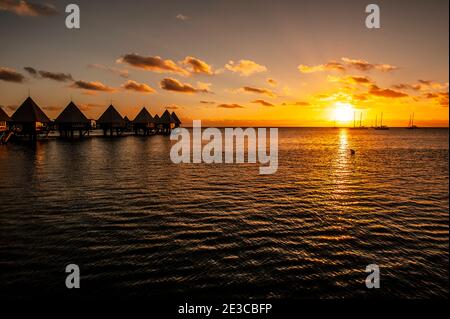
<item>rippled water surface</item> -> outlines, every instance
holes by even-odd
[[[64,282],[66,264],[75,263],[81,267],[81,289],[69,292],[89,297],[114,295],[120,296],[277,297],[415,297],[448,296],[449,262],[448,129],[391,130],[301,129],[279,129],[279,169],[275,175],[258,175],[259,164],[171,164],[169,156],[171,142],[167,136],[108,138],[97,137],[73,142],[58,140],[41,141],[34,147],[24,144],[0,146],[0,290],[2,295],[67,294]],[[376,291],[365,289],[365,266],[377,263],[381,271],[381,288]],[[349,155],[349,148],[356,149],[356,156]]]

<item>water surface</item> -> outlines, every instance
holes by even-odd
[[[47,140],[34,145],[14,144],[0,147],[0,279],[1,295],[53,295],[78,294],[86,297],[124,296],[271,297],[307,298],[316,297],[417,297],[448,296],[449,203],[448,190],[448,129],[392,130],[302,129],[279,129],[279,169],[275,175],[258,175],[259,164],[172,164],[169,157],[171,141],[165,136],[109,138],[96,137],[78,141]],[[81,289],[69,292],[65,287],[65,265],[76,262],[81,268]],[[381,270],[381,290],[368,290],[365,286],[365,266],[377,263]],[[356,149],[356,156],[349,155],[349,148]]]

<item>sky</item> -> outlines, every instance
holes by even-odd
[[[407,126],[412,112],[417,126],[448,126],[449,29],[448,0],[416,0],[376,1],[381,11],[381,29],[367,29],[365,23],[367,1],[296,0],[292,1],[241,0],[119,1],[30,1],[0,0],[0,104],[10,116],[29,94],[51,118],[55,118],[72,99],[89,118],[97,119],[111,102],[123,116],[133,119],[144,105],[153,115],[162,113],[166,108],[175,111],[187,127],[195,119],[209,126],[334,126],[352,126],[354,117],[368,127],[383,115],[383,124],[390,126]],[[70,2],[80,6],[81,29],[67,29],[65,8]]]

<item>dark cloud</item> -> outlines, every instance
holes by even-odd
[[[254,93],[259,94],[263,94],[272,97],[276,96],[276,95],[273,91],[266,89],[246,86],[240,89],[244,91],[245,92]]]
[[[74,82],[70,87],[92,91],[113,92],[115,89],[105,85],[103,83],[99,82],[91,82],[79,80]]]
[[[447,107],[449,106],[449,92],[438,92],[434,93],[427,93],[426,92],[425,97],[429,99],[434,99],[440,106]]]
[[[39,75],[43,78],[50,79],[55,81],[62,82],[73,81],[71,74],[50,72],[48,71],[39,71]]]
[[[24,70],[30,74],[31,75],[35,77],[38,76],[38,71],[35,69],[31,67],[24,67]]]
[[[251,101],[251,103],[259,104],[265,106],[272,107],[275,105],[271,103],[261,99],[258,99],[256,100]]]
[[[9,82],[22,83],[25,81],[25,77],[20,73],[13,69],[8,68],[4,67],[0,67],[0,80],[6,81]]]
[[[244,108],[246,107],[239,104],[220,104],[216,107],[221,108],[226,108],[230,109],[239,108]]]
[[[288,105],[303,106],[308,106],[312,105],[308,102],[304,101],[298,101],[294,102],[285,102],[281,104],[284,106]]]
[[[201,100],[200,103],[203,104],[215,104],[215,102],[213,101],[209,101]]]
[[[184,75],[189,75],[189,72],[178,66],[174,61],[170,60],[165,60],[158,56],[142,56],[135,53],[127,54],[122,57],[117,61],[120,63],[126,63],[134,67],[143,69],[144,70],[162,73],[167,72],[172,73],[176,73]]]
[[[160,83],[160,87],[165,90],[177,92],[182,93],[192,94],[195,93],[205,93],[210,92],[206,89],[198,89],[189,84],[182,83],[179,81],[175,79],[171,78],[164,78]]]
[[[152,88],[146,84],[137,82],[132,80],[128,80],[125,84],[122,85],[123,88],[127,90],[130,90],[143,93],[155,93],[156,91]]]
[[[375,85],[372,85],[369,90],[369,93],[372,95],[380,97],[393,98],[399,98],[408,97],[409,95],[403,92],[389,89],[382,89]]]
[[[44,4],[33,3],[25,0],[0,0],[0,11],[6,11],[11,12],[19,16],[49,16],[57,14],[58,12],[55,7],[49,4],[44,3]]]
[[[400,83],[392,86],[392,88],[399,90],[412,90],[417,91],[421,89],[423,87],[419,84],[412,84],[404,83]]]
[[[68,73],[52,72],[48,71],[40,70],[39,71],[32,67],[24,67],[24,70],[32,76],[36,78],[41,78],[50,79],[59,82],[64,82],[73,81],[72,75]]]

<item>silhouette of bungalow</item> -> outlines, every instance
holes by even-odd
[[[180,127],[181,123],[182,124],[179,118],[178,117],[175,112],[172,112],[171,116],[175,122],[175,127]]]
[[[51,121],[47,116],[35,102],[29,96],[15,112],[12,116],[12,120],[14,128],[17,134],[24,135],[29,135],[30,139],[32,140],[36,139],[39,133],[48,132],[48,127]]]
[[[176,123],[174,119],[172,117],[168,110],[165,110],[165,111],[162,115],[159,122],[160,123],[159,128],[159,132],[163,134],[170,134],[172,128],[173,129],[174,128]]]
[[[56,119],[55,123],[61,136],[74,138],[74,131],[79,131],[79,137],[81,137],[85,134],[89,134],[91,122],[81,111],[73,102],[70,102],[64,110],[60,114]]]
[[[8,129],[8,125],[10,121],[11,123],[11,119],[4,110],[0,107],[0,132],[4,132]]]
[[[149,135],[154,131],[155,127],[155,120],[147,110],[144,106],[133,121],[133,126],[135,134],[139,134],[141,130],[142,131],[144,135]]]
[[[128,131],[130,131],[132,128],[132,122],[126,115],[124,118],[125,125],[125,129]]]
[[[119,113],[114,107],[113,105],[110,105],[104,113],[99,118],[96,123],[102,129],[105,136],[107,136],[109,130],[111,136],[113,136],[114,132],[118,135],[122,134],[125,128],[125,121]]]

